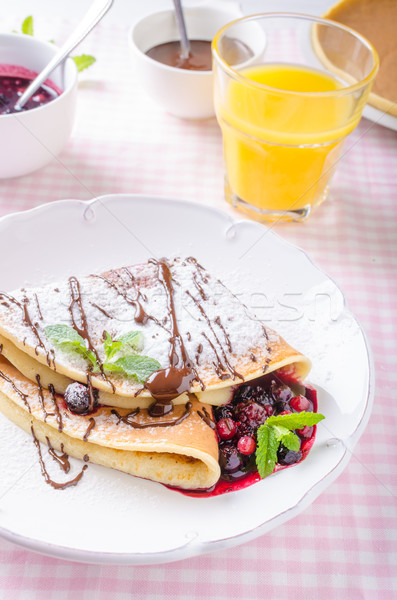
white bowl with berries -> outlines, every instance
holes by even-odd
[[[10,178],[26,175],[48,164],[62,151],[71,134],[74,121],[77,91],[77,68],[72,59],[68,59],[53,71],[50,77],[39,89],[26,104],[23,110],[14,113],[14,105],[31,81],[46,65],[58,50],[54,44],[40,40],[29,35],[2,33],[0,37],[0,140],[0,178]]]

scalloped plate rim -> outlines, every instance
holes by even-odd
[[[374,394],[374,365],[372,353],[365,333],[359,321],[352,312],[343,293],[332,278],[312,260],[306,251],[283,238],[272,230],[270,234],[276,238],[278,242],[302,253],[310,265],[330,281],[343,298],[343,313],[348,314],[353,318],[362,336],[366,351],[368,374],[368,386],[364,412],[354,431],[349,438],[349,448],[344,443],[342,454],[331,470],[304,493],[293,506],[258,525],[252,529],[234,536],[216,540],[196,543],[194,538],[177,547],[158,552],[129,553],[99,552],[83,549],[76,549],[60,544],[53,544],[25,536],[0,526],[0,537],[25,548],[45,555],[73,561],[78,561],[93,564],[137,565],[158,564],[177,561],[217,550],[232,547],[250,541],[284,523],[301,512],[315,500],[344,470],[352,456],[351,452],[367,425],[372,409]],[[96,197],[90,200],[64,199],[39,205],[23,212],[13,212],[0,217],[0,230],[17,219],[29,219],[31,215],[54,211],[72,205],[91,206],[98,202],[107,203],[123,198],[166,202],[174,204],[182,203],[221,216],[229,221],[229,226],[241,223],[258,226],[258,223],[244,219],[238,219],[219,208],[177,198],[148,194],[108,194]]]

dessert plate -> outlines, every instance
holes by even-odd
[[[382,111],[374,107],[367,104],[363,111],[363,116],[369,120],[377,124],[390,129],[397,131],[397,117]]]
[[[7,216],[0,220],[0,235],[8,257],[0,269],[0,289],[9,290],[24,285],[39,285],[73,275],[80,276],[114,267],[146,261],[150,257],[193,256],[222,281],[261,319],[313,361],[309,380],[319,391],[319,409],[327,418],[319,425],[315,445],[306,460],[245,489],[214,497],[189,497],[158,484],[91,464],[78,487],[56,490],[47,485],[41,475],[39,461],[31,438],[0,414],[2,449],[0,456],[0,536],[38,552],[67,559],[106,564],[148,564],[168,562],[240,544],[263,534],[301,512],[342,472],[369,418],[372,403],[373,377],[372,362],[363,331],[347,307],[341,292],[327,275],[314,265],[305,253],[257,223],[235,220],[223,212],[193,203],[157,197],[126,195],[103,196],[90,202],[67,200],[44,205],[30,211]],[[81,467],[77,460],[72,462],[76,473]]]

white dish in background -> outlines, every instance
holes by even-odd
[[[10,114],[0,115],[0,179],[26,175],[41,168],[53,160],[62,150],[70,137],[74,122],[77,92],[77,69],[73,60],[69,58],[51,73],[50,80],[64,92],[43,106]],[[39,73],[58,51],[58,47],[51,43],[33,37],[29,35],[0,33],[0,53],[2,65],[15,65]]]
[[[377,124],[390,129],[397,131],[397,117],[386,113],[374,107],[367,104],[363,111],[363,116],[369,120]]]
[[[173,10],[151,13],[132,25],[128,33],[128,40],[131,56],[137,72],[139,81],[149,96],[168,113],[183,119],[204,119],[213,117],[215,113],[213,99],[213,78],[212,71],[199,71],[182,69],[163,64],[147,56],[145,52],[157,45],[180,39]],[[242,16],[237,5],[229,2],[206,3],[201,5],[183,8],[188,36],[192,40],[200,40],[211,41],[219,29],[228,23]],[[265,47],[265,37],[263,31],[254,24],[247,32],[246,43],[252,50],[255,56],[262,53]],[[249,59],[243,64],[250,64]]]
[[[155,256],[193,255],[211,272],[217,276],[269,325],[273,327],[293,345],[312,359],[313,369],[309,378],[319,391],[319,410],[327,416],[319,425],[315,444],[307,459],[244,490],[211,498],[190,498],[157,484],[91,464],[79,486],[62,491],[54,490],[44,482],[31,438],[0,414],[0,436],[3,442],[0,457],[0,536],[38,552],[67,559],[106,564],[148,564],[168,562],[243,543],[265,533],[301,512],[342,472],[369,417],[372,401],[372,365],[363,331],[345,304],[343,295],[330,278],[313,264],[305,253],[255,222],[234,220],[223,212],[196,204],[147,196],[115,195],[99,198],[89,203],[71,200],[52,203],[24,212],[7,216],[0,220],[0,232],[3,245],[7,248],[7,262],[0,271],[0,289],[9,290],[24,284],[40,284],[69,276],[102,271],[110,267],[133,264]],[[73,237],[60,239],[59,223]],[[72,461],[77,469],[80,461]]]

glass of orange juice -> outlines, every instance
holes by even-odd
[[[343,144],[348,134],[357,126],[378,68],[378,54],[367,40],[349,28],[328,20],[304,15],[281,13],[270,13],[245,17],[229,23],[218,32],[213,41],[214,100],[217,118],[222,130],[225,168],[225,194],[227,201],[252,218],[262,221],[302,221],[327,197],[330,180],[343,153]]]

